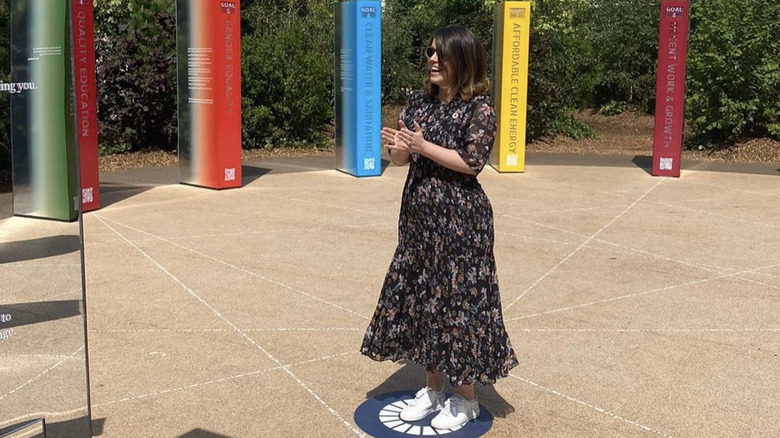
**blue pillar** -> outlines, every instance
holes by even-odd
[[[381,171],[381,1],[346,1],[334,5],[335,29],[335,88],[336,168],[349,174],[360,177],[369,176],[379,176]]]

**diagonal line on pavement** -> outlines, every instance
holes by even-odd
[[[660,180],[652,187],[629,206],[599,230],[563,259],[559,263],[538,279],[528,288],[504,308],[504,312],[508,311],[510,308],[557,269],[572,257],[590,242],[596,238],[600,234],[630,211],[665,180]]]
[[[149,236],[161,241],[193,253],[207,259],[221,264],[246,274],[307,297],[367,320],[371,319],[369,317],[335,303],[331,302],[289,285],[276,281],[265,276],[248,270],[221,260],[209,255],[153,234],[125,224],[97,215],[95,216],[102,221],[107,221],[123,227]]]
[[[737,277],[738,280],[756,284],[770,288],[780,290],[780,287],[776,285],[769,284],[756,280],[744,277]]]
[[[649,294],[699,284],[742,275],[765,269],[780,267],[780,264],[776,264],[744,271],[721,275],[714,277],[687,282],[650,290],[612,298],[595,301],[548,311],[511,318],[504,320],[507,322],[520,320],[576,309],[582,308],[604,303],[626,299]]]
[[[75,359],[75,355],[84,350],[84,347],[80,347],[79,349],[75,351],[71,354],[63,358],[58,362],[54,365],[43,371],[34,377],[23,384],[12,390],[8,393],[4,395],[0,395],[0,401],[7,397],[12,395],[18,391],[36,381],[55,369],[59,367],[63,364],[69,360]]]
[[[650,204],[680,209],[691,211],[705,215],[728,220],[729,221],[737,221],[772,228],[778,227],[774,224],[773,224],[745,219],[740,217],[721,214],[706,210],[699,209],[683,205],[670,204],[656,201],[646,201]]]
[[[710,272],[721,274],[727,273],[727,271],[737,271],[737,269],[697,263],[670,258],[663,255],[654,253],[636,248],[615,243],[601,239],[596,239],[597,242],[625,249],[636,255],[641,255],[683,265]],[[597,249],[592,247],[590,248]]]
[[[355,352],[344,353],[317,358],[281,366],[271,367],[251,372],[243,373],[232,376],[209,381],[196,383],[184,386],[162,390],[151,393],[137,395],[102,403],[93,404],[91,408],[100,408],[116,404],[128,402],[135,400],[154,397],[163,395],[197,388],[220,383],[251,377],[268,372],[283,369],[285,366],[290,367],[333,359],[353,354],[358,354]]]
[[[282,365],[280,361],[252,338],[242,331],[216,309],[168,271],[167,269],[119,232],[108,224],[100,215],[95,216],[108,228],[119,236],[167,275],[177,283],[190,295],[210,310],[220,319],[248,342],[255,347],[267,357],[281,367],[293,380],[313,397],[345,426],[349,430],[359,437],[365,434],[357,429],[330,406],[289,369],[288,365]]]
[[[577,404],[626,423],[639,428],[644,431],[668,438],[672,438],[670,435],[653,429],[647,426],[632,420],[626,418],[607,410],[593,405],[586,402],[562,393],[556,390],[524,378],[518,376],[511,372],[509,376],[527,384],[535,387],[556,396]]]

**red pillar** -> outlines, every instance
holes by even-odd
[[[100,208],[99,194],[98,144],[96,75],[95,56],[93,0],[71,0],[74,66],[75,98],[79,152],[82,204],[83,211],[91,211]]]
[[[658,64],[652,175],[657,176],[679,177],[681,168],[682,142],[684,123],[684,109],[688,29],[690,8],[688,0],[662,0],[661,11]]]

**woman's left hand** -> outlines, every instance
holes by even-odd
[[[414,123],[414,131],[408,129],[402,121],[399,121],[401,128],[398,132],[398,136],[409,148],[411,152],[423,155],[430,145],[430,143],[425,140],[422,129],[416,120]]]

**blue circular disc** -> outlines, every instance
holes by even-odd
[[[488,432],[492,426],[493,416],[484,406],[480,405],[480,414],[475,420],[465,423],[462,427],[449,430],[441,430],[433,429],[430,425],[432,419],[437,415],[438,411],[433,413],[419,421],[407,422],[400,419],[400,412],[407,402],[415,398],[416,391],[407,390],[381,395],[368,400],[361,404],[355,412],[354,418],[357,425],[366,433],[376,438],[407,438],[411,437],[442,436],[449,438],[477,438]]]

